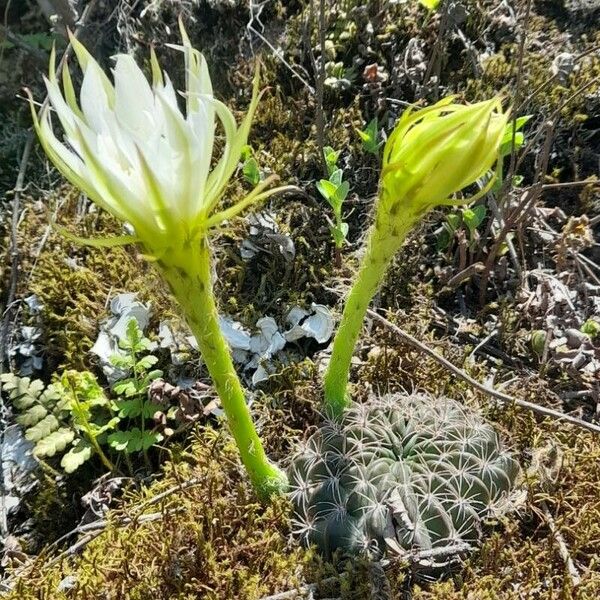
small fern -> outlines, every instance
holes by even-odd
[[[161,411],[161,406],[152,402],[148,398],[148,390],[152,381],[162,376],[162,370],[152,369],[158,360],[153,354],[147,354],[151,346],[150,340],[144,336],[136,319],[132,318],[127,323],[125,339],[121,341],[120,346],[124,354],[114,355],[111,359],[112,364],[128,373],[128,377],[114,384],[113,391],[120,396],[113,404],[121,419],[129,419],[130,424],[135,419],[139,420],[140,427],[133,427],[113,432],[108,436],[108,442],[115,450],[129,454],[142,451],[145,453],[149,448],[163,439],[162,433],[147,427],[147,420],[152,419],[156,412]]]
[[[141,452],[148,464],[147,450],[164,438],[156,428],[152,417],[164,408],[148,399],[148,390],[152,381],[162,376],[162,371],[153,368],[158,359],[150,353],[151,341],[144,336],[136,320],[132,318],[127,325],[125,338],[120,344],[122,353],[112,357],[112,363],[128,375],[114,385],[113,390],[117,398],[109,399],[93,374],[87,371],[66,370],[58,380],[46,386],[42,381],[9,374],[0,375],[0,389],[7,395],[18,414],[16,420],[25,430],[25,437],[34,444],[33,455],[40,459],[50,459],[61,456],[60,464],[66,473],[72,473],[96,454],[106,468],[111,471],[115,469],[107,453],[116,452],[128,455]],[[131,467],[130,459],[126,456],[127,464]]]
[[[100,436],[115,426],[119,420],[111,415],[109,402],[93,374],[88,372],[66,371],[59,380],[46,386],[41,380],[32,380],[28,377],[19,377],[11,373],[3,374],[0,378],[2,389],[8,396],[13,406],[19,413],[15,421],[25,429],[25,437],[34,444],[33,454],[40,459],[51,458],[63,454],[60,465],[68,473],[72,473],[95,453],[99,454],[102,461],[106,466],[112,469],[112,465],[100,448]]]

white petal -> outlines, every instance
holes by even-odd
[[[60,121],[63,128],[68,136],[74,132],[77,118],[64,99],[57,83],[49,81],[46,77],[44,79],[51,104],[55,111]]]
[[[149,84],[142,72],[131,56],[122,54],[117,56],[114,72],[115,86],[115,113],[120,124],[130,132],[142,138],[152,133],[155,124],[153,120],[154,108],[154,97]]]
[[[119,210],[111,201],[103,196],[96,184],[96,180],[90,172],[83,160],[59,141],[54,134],[48,116],[43,116],[40,125],[39,136],[46,152],[59,170],[70,182],[81,190],[102,208],[110,212],[119,219],[123,219],[124,215]]]
[[[198,110],[188,115],[187,120],[194,135],[196,145],[198,150],[196,159],[194,165],[194,170],[197,176],[197,182],[194,188],[197,192],[200,203],[204,201],[204,194],[211,164],[214,144],[215,118],[214,103],[205,96],[201,96],[199,100]]]
[[[99,68],[95,63],[91,63],[86,70],[80,92],[80,98],[81,108],[87,123],[93,130],[99,133],[106,130],[106,115],[109,111],[108,99],[102,83],[101,72]]]

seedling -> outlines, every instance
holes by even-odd
[[[379,130],[377,117],[374,117],[368,124],[364,130],[356,130],[362,142],[363,149],[367,152],[372,154],[377,157],[379,157],[379,151],[383,142],[379,138]]]
[[[463,224],[467,232],[469,249],[473,250],[479,238],[479,228],[485,218],[487,211],[485,205],[478,205],[471,208],[463,208],[456,212],[451,213],[446,216],[446,220],[442,225],[437,238],[437,249],[441,251],[446,250],[450,245],[456,234]]]
[[[129,454],[142,451],[148,463],[146,451],[164,438],[158,431],[148,427],[148,422],[161,407],[149,401],[148,396],[148,390],[152,382],[163,375],[162,370],[152,369],[158,360],[154,355],[148,353],[151,341],[143,335],[136,319],[131,318],[126,326],[126,338],[120,343],[120,347],[125,351],[125,355],[114,355],[111,359],[111,363],[116,367],[129,373],[127,378],[116,383],[113,387],[113,391],[121,397],[113,402],[113,406],[118,415],[119,419],[127,419],[130,427],[111,433],[108,438],[108,442],[113,449]],[[139,422],[139,426],[130,426]]]
[[[330,230],[335,246],[335,262],[338,269],[341,265],[341,249],[345,244],[348,231],[348,224],[343,221],[342,214],[343,204],[349,192],[349,183],[343,180],[343,170],[337,169],[330,174],[329,180],[321,179],[316,185],[320,193],[329,204],[333,210],[334,216],[334,221],[328,220],[330,224]]]
[[[326,146],[323,150],[324,157],[327,168],[328,176],[331,176],[338,168],[337,162],[339,158],[341,151],[335,151],[331,146]]]
[[[255,186],[259,184],[261,180],[261,173],[257,161],[254,156],[251,146],[247,145],[242,148],[241,158],[243,162],[242,168],[242,172],[245,179],[250,185]]]
[[[582,325],[580,329],[581,332],[587,335],[592,339],[596,338],[596,337],[600,336],[600,323],[597,319],[590,318],[584,323]]]
[[[502,186],[504,178],[504,158],[510,155],[513,150],[513,136],[514,138],[514,152],[518,151],[524,144],[525,140],[525,136],[523,131],[521,131],[525,124],[531,119],[531,115],[527,115],[516,119],[513,126],[513,122],[509,122],[506,128],[500,147],[500,155],[501,159],[498,161],[497,174],[497,178],[492,188],[492,192],[498,192]],[[522,183],[523,177],[519,175],[514,175],[512,183],[516,188]]]

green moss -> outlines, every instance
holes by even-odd
[[[44,567],[44,558],[39,558],[25,577],[19,578],[10,599],[46,598],[56,600],[71,598],[92,599],[100,596],[136,600],[151,598],[226,598],[255,599],[271,591],[297,586],[302,565],[310,560],[311,554],[290,545],[288,533],[288,505],[283,499],[265,507],[257,503],[242,473],[235,448],[223,433],[208,429],[203,431],[183,462],[168,465],[160,481],[147,488],[131,494],[118,512],[113,513],[106,529],[97,539],[88,544],[80,557],[62,559],[51,567]],[[76,585],[70,592],[57,592],[57,584],[67,575],[75,575]],[[157,503],[152,500],[168,490],[173,491]],[[118,524],[128,517],[134,521],[126,525]],[[148,521],[142,515],[155,515]],[[195,485],[179,489],[193,481]]]
[[[89,351],[98,333],[99,322],[108,316],[110,299],[119,292],[136,292],[141,302],[150,302],[154,308],[169,313],[170,301],[159,277],[148,263],[131,247],[119,247],[108,249],[90,248],[76,245],[49,227],[49,214],[32,207],[20,230],[20,249],[25,257],[20,270],[29,275],[20,282],[26,287],[24,293],[35,293],[44,304],[43,318],[48,365],[51,371],[59,367],[81,369],[90,368]],[[80,219],[76,218],[78,195],[69,186],[57,190],[47,201],[50,206],[59,201],[64,200],[58,211],[58,223],[77,236],[106,237],[121,233],[119,227],[112,218],[104,213],[91,213]],[[48,228],[48,237],[38,254],[38,244]]]

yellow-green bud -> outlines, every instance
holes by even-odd
[[[411,204],[411,212],[421,213],[437,205],[452,203],[451,196],[474,182],[491,169],[498,157],[499,148],[506,129],[509,113],[503,110],[500,98],[469,105],[454,104],[451,96],[429,107],[415,111],[410,109],[404,112],[385,145],[380,183],[380,204],[378,210],[394,215],[402,213],[398,203]]]

